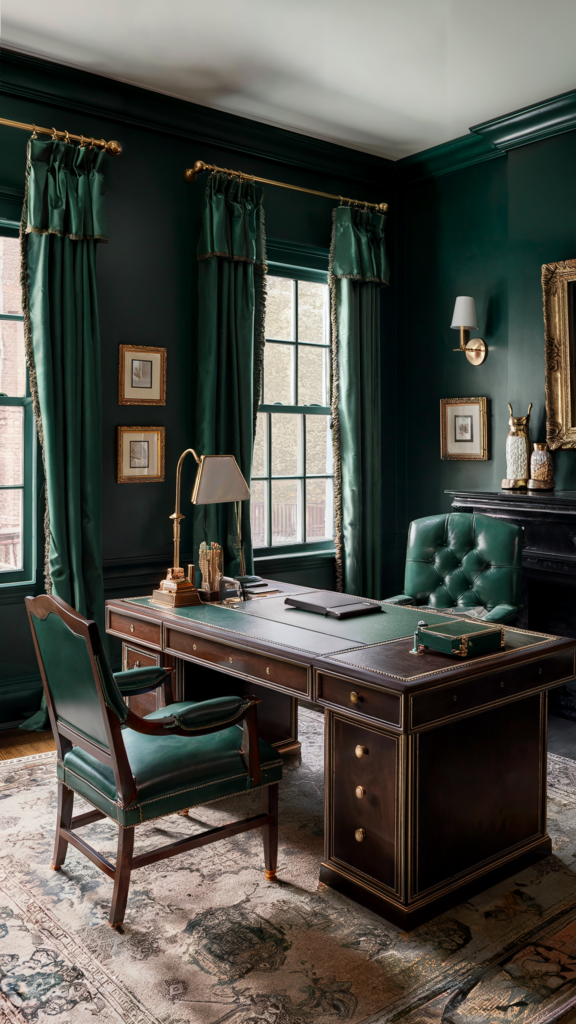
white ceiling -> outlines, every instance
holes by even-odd
[[[466,134],[468,127],[576,87],[576,2],[570,0],[430,0],[165,0],[2,0],[1,36],[3,44],[151,89],[386,157],[396,159]]]

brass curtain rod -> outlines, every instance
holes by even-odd
[[[23,123],[7,119],[0,118],[0,125],[17,128],[35,133],[40,133],[51,136],[54,140],[60,138],[66,142],[74,140],[84,144],[88,144],[100,147],[113,155],[118,155],[123,151],[120,143],[114,140],[107,142],[103,139],[97,140],[92,137],[75,135],[68,132],[58,131],[54,128],[48,129],[31,124]]]
[[[204,171],[220,172],[235,176],[241,180],[258,182],[311,194],[363,207],[372,208],[383,214],[388,211],[388,203],[371,203],[345,197],[281,182],[271,180],[237,171],[226,169],[197,160],[193,167],[185,170],[184,177],[187,182],[194,182],[199,174]]]

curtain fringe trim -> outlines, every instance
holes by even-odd
[[[246,262],[263,268],[266,273],[267,271],[267,265],[264,256],[264,262],[261,263],[254,258],[241,256],[232,256],[227,252],[222,252],[217,251],[209,253],[196,256],[198,261],[217,257],[227,259],[233,262],[237,261],[240,262]],[[262,218],[263,216],[263,209],[262,211]]]
[[[23,324],[24,328],[25,351],[28,369],[29,384],[41,453],[44,476],[45,482],[47,478],[43,426],[38,394],[37,377],[33,351],[29,299],[27,256],[26,252],[27,234],[26,226],[28,211],[28,199],[30,164],[30,147],[28,143],[25,189],[20,230],[20,248],[21,256],[20,279],[22,294]],[[50,569],[50,523],[47,488],[45,483],[44,536],[45,543],[44,562],[45,594],[52,594],[52,581]]]
[[[365,283],[375,283],[384,286],[389,285],[389,279],[382,279],[375,277],[365,277],[361,275],[352,275],[340,274],[338,275],[333,275],[335,280],[348,280]]]
[[[331,373],[330,390],[331,422],[334,468],[334,514],[336,590],[340,592],[344,592],[344,561],[342,519],[342,483],[341,460],[341,439],[339,413],[339,344],[336,302],[336,278],[334,274],[335,246],[336,230],[335,223],[337,207],[331,212],[333,222],[329,255],[328,279],[330,291],[331,349]]]
[[[81,235],[70,233],[65,234],[55,229],[41,229],[29,226],[24,229],[24,234],[53,235],[59,237],[65,237],[75,241],[88,241],[92,240],[99,243],[108,244],[109,240],[107,236],[91,235]]]
[[[265,217],[263,203],[264,193],[262,189],[259,205],[259,228],[262,262],[255,264],[254,282],[255,294],[254,339],[253,402],[253,433],[255,438],[257,423],[257,415],[262,396],[263,388],[264,355],[265,345],[265,327],[267,296],[267,272],[268,274],[266,247]]]

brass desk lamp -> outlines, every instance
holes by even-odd
[[[250,497],[249,488],[233,455],[212,455],[199,457],[193,449],[186,449],[180,457],[177,466],[175,511],[170,517],[173,521],[174,553],[174,565],[168,570],[166,579],[161,581],[159,589],[154,591],[152,601],[173,607],[180,607],[201,604],[201,598],[195,586],[195,566],[190,563],[186,579],[184,569],[179,566],[180,549],[180,522],[184,517],[180,511],[180,487],[182,463],[188,453],[194,454],[198,467],[191,499],[195,505],[236,502],[237,528],[241,575],[245,575],[245,561],[242,547],[241,528],[241,508],[240,503]]]

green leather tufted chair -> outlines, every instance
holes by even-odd
[[[424,605],[432,608],[450,609],[493,622],[511,622],[520,610],[520,582],[522,551],[521,528],[481,514],[451,513],[422,518],[411,522],[409,530],[405,574],[405,594],[392,597],[387,601],[397,604]]]
[[[152,690],[165,682],[173,669],[151,667],[111,674],[96,623],[85,619],[57,597],[25,598],[57,750],[58,815],[52,868],[60,870],[70,842],[115,882],[109,922],[114,927],[123,922],[132,870],[180,853],[255,828],[263,828],[266,879],[274,879],[277,865],[278,785],[283,770],[277,751],[258,738],[256,705],[260,701],[251,697],[223,697],[198,703],[172,703],[142,719],[129,710],[123,697]],[[135,825],[214,800],[239,794],[253,788],[262,788],[265,805],[262,812],[137,856],[133,855]],[[120,826],[115,868],[75,833],[78,829],[108,816]],[[72,817],[74,792],[90,802],[95,810]]]

